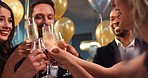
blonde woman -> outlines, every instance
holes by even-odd
[[[49,54],[49,56],[53,58],[57,61],[57,65],[61,66],[61,67],[66,69],[70,71],[72,75],[76,78],[148,78],[148,74],[147,76],[148,71],[147,66],[148,68],[148,53],[146,52],[129,61],[124,61],[117,64],[110,68],[105,68],[96,64],[94,64],[78,58],[67,52],[59,48],[54,48]],[[148,26],[148,8],[147,1],[145,0],[114,0],[115,4],[115,8],[120,12],[121,12],[121,16],[119,18],[121,21],[120,25],[121,24],[125,24],[120,26],[125,26],[124,28],[132,29],[134,28],[139,35],[146,41],[148,41],[147,37],[146,36],[146,32],[148,32],[148,31],[144,31],[148,29],[147,24]],[[71,48],[73,48],[72,46]],[[140,5],[142,6],[139,6]]]

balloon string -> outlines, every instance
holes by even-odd
[[[103,16],[102,13],[99,13],[99,16],[101,24],[102,24],[103,20]]]
[[[102,22],[103,24],[103,17],[102,13],[99,13],[99,16],[101,24],[101,28],[100,32],[103,33],[104,33],[103,27]],[[101,42],[102,46],[104,46],[104,42],[103,35],[101,35]]]
[[[29,17],[29,3],[30,5],[29,0],[24,0],[26,1],[25,4],[25,19],[28,19]]]

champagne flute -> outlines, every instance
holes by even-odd
[[[29,18],[25,21],[27,22],[26,25],[27,37],[32,43],[33,41],[33,46],[31,46],[31,51],[33,51],[35,49],[34,44],[35,46],[35,42],[34,42],[37,38],[38,40],[38,31],[37,26],[34,20],[34,18]]]
[[[50,26],[48,26],[44,24],[42,28],[43,40],[45,47],[43,48],[50,50],[55,46],[54,44],[55,42],[53,41],[55,41],[54,37],[55,39],[53,31],[53,24],[50,24]],[[55,75],[51,74],[51,71],[49,71],[52,67],[51,63],[50,65],[47,65],[46,70],[47,70],[46,74],[47,75],[42,78],[52,78],[50,77],[55,78]],[[49,72],[50,72],[50,73],[49,74]]]
[[[44,43],[46,48],[48,48],[48,50],[52,49],[54,45],[54,39],[55,41],[54,37],[53,28],[53,24],[50,25],[52,26],[47,26],[44,24],[42,28],[43,40]]]
[[[62,49],[66,51],[66,48],[65,44],[66,44],[64,39],[63,38],[62,34],[60,33],[62,32],[56,32],[54,33],[55,35],[55,44]]]
[[[38,49],[42,50],[42,45],[40,37],[39,39],[33,41],[33,46],[32,51],[36,49]],[[36,78],[39,78],[39,73],[37,73],[36,76]]]
[[[62,32],[55,32],[55,37],[56,45],[62,49],[66,51],[66,43],[61,33]],[[71,75],[71,74],[67,69],[66,72],[63,76],[67,76]]]
[[[44,53],[46,49],[45,49],[45,46],[41,38],[38,38],[37,40],[33,41],[33,50],[38,49],[42,50]],[[54,78],[53,76],[49,75],[49,71],[48,70],[49,70],[49,65],[47,65],[46,69],[39,71],[39,73],[36,74],[36,78],[40,78],[41,77],[41,78]],[[44,72],[45,74],[48,74],[44,76]],[[42,75],[38,74],[41,73]],[[43,61],[43,60],[40,60]],[[45,54],[46,54],[46,53]],[[47,72],[46,71],[47,71]],[[49,76],[48,75],[49,75]]]
[[[26,25],[27,36],[29,40],[33,41],[37,39],[39,34],[38,35],[38,30],[37,25],[34,20],[34,18],[30,18],[32,19],[27,19],[27,27]]]
[[[42,50],[41,39],[40,38],[34,41],[33,42],[33,46],[32,50],[38,49]]]

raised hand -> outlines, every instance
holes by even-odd
[[[29,53],[30,54],[31,53],[30,48],[31,44],[30,46],[31,42],[28,40],[25,41],[19,45],[11,55],[9,58],[11,61],[12,63],[13,61],[14,65],[20,61],[23,57],[27,57]]]
[[[73,56],[73,55],[60,48],[56,47],[58,48],[55,48],[48,52],[48,56],[49,56],[56,61],[57,65],[65,69],[67,69],[66,66],[67,64],[68,66],[67,61],[68,61],[72,58],[70,57]]]
[[[26,57],[25,61],[24,61],[16,72],[18,74],[22,76],[26,76],[23,78],[31,78],[40,71],[45,69],[48,63],[46,56],[41,50],[37,49],[35,50],[30,54]]]

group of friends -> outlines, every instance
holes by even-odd
[[[63,74],[65,74],[67,69],[71,75],[66,78],[147,78],[148,68],[148,46],[147,48],[148,36],[146,35],[148,32],[148,0],[113,0],[112,3],[113,9],[110,14],[110,26],[113,32],[116,36],[115,40],[106,46],[97,49],[97,54],[94,59],[94,63],[78,58],[80,56],[73,46],[67,43],[60,43],[65,45],[63,46],[59,46],[50,50],[45,54],[42,50],[38,49],[32,51],[31,53],[30,49],[32,42],[27,40],[18,45],[13,47],[11,43],[14,33],[15,29],[14,20],[14,15],[12,11],[8,5],[4,2],[0,2],[0,58],[0,74],[1,78],[29,78],[36,77],[36,74],[45,69],[49,63],[60,66],[57,72],[57,78],[64,78]],[[44,24],[49,25],[54,22],[54,17],[55,13],[54,4],[51,0],[36,0],[31,7],[31,17],[33,17],[37,25],[39,33],[39,37],[42,38],[42,28]],[[55,62],[53,63],[49,60],[53,60],[54,58]],[[38,76],[40,78],[43,76]]]

